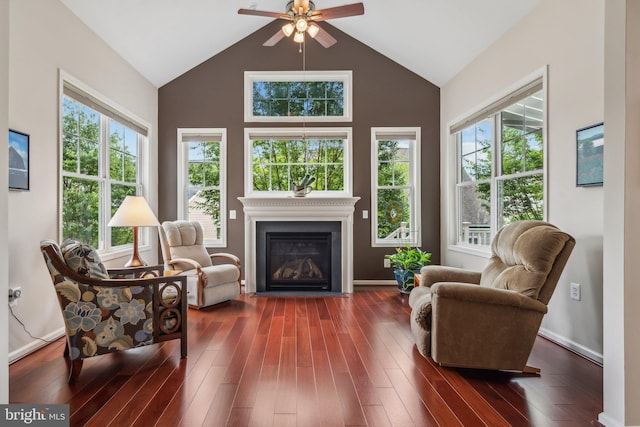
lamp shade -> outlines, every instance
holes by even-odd
[[[159,224],[158,220],[143,196],[126,196],[124,200],[107,225],[113,227],[117,227],[124,226],[128,227],[151,226],[158,226]]]

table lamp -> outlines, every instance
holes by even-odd
[[[133,227],[133,253],[130,259],[125,265],[125,267],[132,267],[145,266],[146,264],[140,257],[138,251],[138,227],[158,226],[159,222],[143,196],[126,196],[124,200],[116,212],[108,223],[108,227]]]

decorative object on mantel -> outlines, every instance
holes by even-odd
[[[600,123],[576,131],[577,146],[576,161],[576,186],[594,186],[603,184],[603,161],[604,139],[604,124]]]
[[[293,179],[291,183],[294,194],[294,197],[303,197],[307,195],[312,189],[311,185],[315,182],[315,177],[313,177],[308,174],[306,174],[298,184]]]
[[[285,37],[289,37],[294,34],[293,41],[301,45],[305,42],[305,35],[308,35],[320,43],[323,47],[328,48],[337,42],[335,38],[315,23],[321,21],[338,18],[360,15],[364,15],[364,7],[363,2],[339,6],[321,10],[316,10],[313,2],[309,0],[296,0],[288,2],[285,9],[287,13],[282,13],[254,10],[256,9],[239,9],[238,14],[268,17],[290,21],[286,24],[275,34],[264,43],[263,46],[272,47]]]
[[[420,273],[421,268],[427,265],[431,262],[431,253],[425,252],[420,248],[414,248],[407,245],[405,246],[396,248],[396,253],[391,255],[386,255],[385,258],[389,259],[394,270],[394,275],[398,284],[398,287],[401,293],[409,294],[414,286],[414,276]]]

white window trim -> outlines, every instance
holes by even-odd
[[[177,167],[178,174],[177,185],[177,219],[182,220],[188,219],[187,205],[187,201],[185,197],[187,193],[187,170],[188,152],[187,145],[183,143],[183,135],[213,136],[220,139],[220,221],[221,226],[220,233],[220,239],[215,241],[207,240],[204,243],[206,247],[215,248],[223,248],[227,247],[227,231],[228,227],[227,220],[227,128],[177,128]]]
[[[506,88],[498,94],[448,123],[447,128],[448,135],[446,148],[449,169],[447,175],[448,180],[446,201],[449,212],[447,250],[485,258],[491,257],[491,246],[477,246],[464,244],[458,241],[458,213],[457,190],[458,156],[456,132],[452,132],[453,127],[471,117],[495,104],[509,97],[520,89],[538,80],[542,80],[543,101],[544,109],[543,117],[544,121],[542,130],[543,140],[543,218],[548,219],[548,148],[549,144],[548,135],[548,65],[544,66]],[[495,227],[497,221],[492,214],[491,224],[493,236],[496,232]],[[492,187],[492,209],[496,203],[495,198],[496,191]]]
[[[266,192],[253,190],[253,184],[252,173],[253,169],[252,148],[252,140],[272,138],[276,135],[289,136],[303,135],[307,133],[312,134],[316,136],[341,134],[345,134],[344,159],[344,191],[313,191],[306,197],[352,197],[353,193],[352,152],[352,128],[339,128],[327,127],[325,128],[245,128],[245,148],[244,146],[245,160],[244,168],[245,174],[244,178],[245,184],[245,197],[287,197],[291,196],[291,192],[283,191],[270,191]]]
[[[412,234],[412,238],[401,243],[413,246],[422,246],[421,223],[421,144],[421,127],[373,127],[371,130],[371,239],[371,247],[394,247],[398,246],[399,241],[385,241],[377,237],[378,227],[377,208],[378,204],[377,195],[378,169],[377,144],[378,139],[377,135],[383,133],[415,133],[415,143],[411,148],[411,158],[416,160],[411,162],[410,167],[410,172],[414,194],[412,195],[413,199],[413,211],[410,216],[414,221]]]
[[[352,96],[352,71],[348,70],[341,71],[245,71],[244,76],[244,118],[245,122],[348,122],[352,122],[353,113]],[[253,83],[258,81],[341,81],[344,85],[344,107],[343,116],[253,116]]]
[[[72,87],[77,91],[85,94],[98,101],[107,108],[126,118],[147,132],[146,136],[139,134],[138,142],[139,146],[138,171],[142,195],[149,201],[151,197],[148,186],[151,181],[149,162],[150,156],[149,141],[152,137],[152,129],[150,124],[138,116],[102,94],[62,69],[59,69],[58,84],[58,103],[59,107],[58,118],[58,214],[58,225],[57,240],[60,241],[63,235],[62,211],[63,201],[63,120],[62,116],[65,85]],[[124,245],[115,248],[97,249],[102,261],[108,261],[130,255],[132,245]],[[139,231],[139,252],[147,251],[152,249],[151,239],[152,235],[148,227],[141,227]],[[103,224],[105,228],[108,220],[100,218],[100,235],[107,230],[102,230]],[[102,209],[109,209],[110,194],[101,201],[107,206]],[[101,149],[105,149],[102,145],[101,140]],[[104,169],[104,164],[99,166]]]

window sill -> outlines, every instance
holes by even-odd
[[[133,251],[133,245],[128,245],[121,248],[116,249],[97,251],[102,261],[111,261],[120,258],[130,258]],[[138,249],[140,254],[141,253],[152,250],[150,245],[141,245]]]
[[[464,245],[449,245],[448,250],[475,256],[488,259],[491,257],[491,251],[489,246],[475,247]]]

